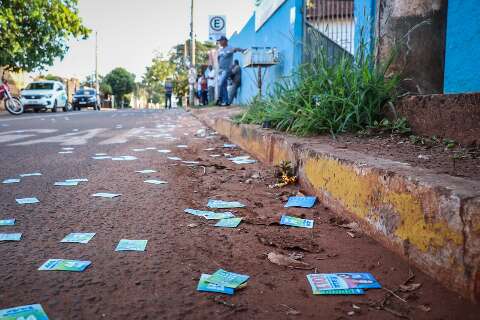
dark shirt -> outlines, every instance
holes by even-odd
[[[241,70],[240,66],[236,65],[234,65],[231,70],[231,76],[232,80],[235,84],[240,85],[241,83]]]
[[[171,82],[166,82],[165,85],[165,90],[166,94],[167,94],[171,95],[173,91],[173,83]]]

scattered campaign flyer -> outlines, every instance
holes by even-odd
[[[291,207],[311,208],[314,206],[317,199],[316,197],[310,197],[306,196],[308,197],[291,197],[289,198],[287,203],[285,206],[286,208]]]
[[[207,206],[210,208],[223,209],[239,208],[243,208],[246,206],[245,205],[237,201],[231,202],[220,200],[214,200],[210,199],[208,202]]]
[[[200,162],[198,161],[182,161],[182,163],[187,164],[200,164]]]
[[[235,218],[234,214],[230,212],[221,212],[215,213],[217,212],[213,212],[206,214],[204,217],[208,220],[219,220],[226,219]]]
[[[64,181],[69,182],[79,182],[77,183],[84,182],[88,182],[89,180],[85,178],[79,178],[75,179],[68,179]]]
[[[65,238],[60,241],[63,243],[75,243],[86,244],[94,237],[96,233],[70,233],[70,234],[65,237]]]
[[[112,157],[111,159],[114,161],[131,161],[138,160],[138,158],[133,156],[121,156],[117,157]]]
[[[211,275],[206,274],[202,274],[197,287],[197,291],[206,292],[222,293],[224,294],[233,295],[234,293],[234,289],[212,283],[210,283],[206,281]]]
[[[154,170],[147,169],[145,170],[136,171],[136,173],[145,174],[157,173],[156,172],[158,171]]]
[[[0,242],[3,241],[20,241],[22,236],[22,233],[0,233]]]
[[[280,224],[283,225],[291,226],[295,227],[306,228],[312,229],[314,224],[314,220],[303,219],[284,215],[281,218]]]
[[[224,148],[228,148],[232,149],[237,147],[237,145],[233,144],[224,144],[223,146]]]
[[[62,259],[50,259],[44,263],[38,270],[43,271],[62,271],[79,272],[83,272],[90,264],[91,266],[91,261],[66,260]]]
[[[248,156],[242,156],[232,157],[227,160],[234,161],[238,161],[249,160],[251,157],[247,155]]]
[[[62,181],[58,182],[55,182],[54,186],[78,186],[79,182],[75,181]]]
[[[17,198],[16,201],[19,204],[33,204],[41,202],[35,197],[31,197],[33,198]]]
[[[178,145],[175,147],[180,148],[188,148],[188,145]]]
[[[35,305],[30,305],[15,307],[7,309],[0,310],[0,320],[22,320],[20,319],[29,320],[50,320],[40,304],[33,304]]]
[[[146,180],[143,182],[156,185],[168,184],[168,182],[159,180]]]
[[[61,152],[57,152],[60,154],[73,154],[73,151],[59,151]]]
[[[228,219],[224,219],[220,220],[216,225],[215,223],[215,227],[236,228],[241,223],[242,219],[243,218],[226,218]]]
[[[218,154],[211,154],[213,155],[208,155],[213,158],[218,158],[222,156]]]
[[[148,240],[135,240],[121,239],[116,248],[115,251],[145,251],[147,244]]]
[[[107,154],[105,153],[96,153],[95,156],[107,156]]]
[[[97,193],[92,195],[94,197],[109,198],[113,198],[121,196],[121,194],[105,193]]]
[[[206,217],[206,216],[215,214],[216,213],[211,211],[207,211],[192,209],[185,209],[184,212],[195,216]]]
[[[131,149],[135,152],[144,152],[147,150],[145,149]]]
[[[216,149],[214,148],[207,148],[202,150],[206,151],[213,151]]]
[[[155,150],[158,148],[154,147],[149,147],[145,148],[145,150]]]
[[[92,157],[92,159],[97,160],[103,160],[110,159],[113,157],[107,156],[96,156]]]
[[[232,162],[239,165],[246,164],[252,164],[257,162],[256,160],[252,159],[243,159],[241,160],[232,160]]]
[[[235,273],[226,271],[222,269],[218,269],[214,274],[204,280],[207,282],[234,289],[240,286],[244,283],[250,278],[249,276]]]
[[[162,149],[160,150],[156,150],[160,153],[167,154],[167,153],[171,153],[171,150],[166,149]]]
[[[166,157],[169,159],[175,161],[182,161],[182,159],[178,157]]]
[[[365,289],[378,289],[382,287],[370,273],[332,273],[330,274],[311,274],[307,275],[308,281],[312,288],[313,294],[335,295],[336,294],[363,294]]]
[[[5,220],[0,220],[0,226],[11,226],[15,225],[15,221],[17,220],[14,219],[3,219]]]
[[[71,147],[63,147],[62,150],[69,151],[75,150],[75,148]]]
[[[38,176],[42,176],[42,174],[37,172],[38,173],[33,173],[21,174],[20,177],[29,177]]]
[[[3,180],[2,183],[3,184],[9,184],[20,183],[21,180],[19,179],[5,179],[7,180]]]

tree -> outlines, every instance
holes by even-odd
[[[55,75],[49,74],[43,77],[45,78],[43,79],[53,81],[58,81],[64,83],[64,79],[61,77]]]
[[[117,105],[123,106],[124,99],[126,94],[132,93],[135,88],[135,75],[120,67],[113,70],[108,74],[107,74],[102,82],[103,83],[110,86],[112,93],[115,97]]]
[[[22,70],[27,72],[42,69],[53,64],[55,58],[63,58],[68,49],[67,42],[70,38],[87,38],[90,33],[89,29],[82,25],[82,21],[78,14],[78,5],[77,0],[0,0],[0,63],[6,70],[17,71]]]
[[[173,78],[175,71],[175,65],[163,56],[164,55],[159,54],[152,60],[151,66],[147,67],[143,79],[142,84],[148,95],[148,99],[154,103],[158,103],[162,101],[162,97],[164,93],[164,88],[165,82],[167,78]]]

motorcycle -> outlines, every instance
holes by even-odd
[[[5,107],[8,112],[13,115],[19,115],[23,113],[24,109],[22,102],[16,97],[12,96],[8,83],[5,79],[2,79],[2,83],[0,85],[0,101],[3,100],[4,102]]]

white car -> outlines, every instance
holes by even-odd
[[[21,91],[21,102],[23,103],[25,110],[32,109],[36,112],[44,109],[56,112],[58,108],[62,108],[66,112],[71,110],[72,108],[68,100],[65,87],[61,82],[55,81],[37,81],[29,84],[25,89]]]

